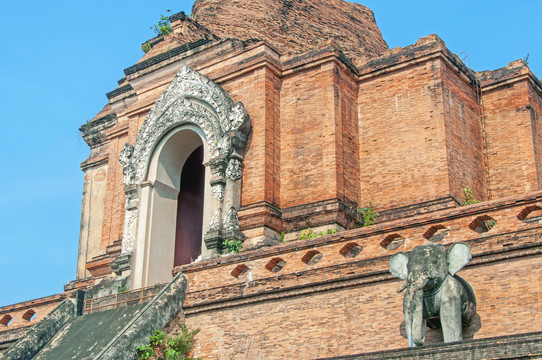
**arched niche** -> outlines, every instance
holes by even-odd
[[[125,216],[121,255],[111,264],[117,275],[130,274],[132,278],[132,287],[136,288],[170,280],[174,253],[177,199],[184,162],[197,147],[203,145],[204,151],[205,179],[202,234],[202,258],[210,258],[219,255],[224,239],[245,239],[240,230],[236,212],[240,206],[241,177],[244,148],[250,128],[250,119],[242,103],[235,103],[220,86],[197,72],[185,66],[180,71],[151,109],[140,129],[135,145],[126,143],[118,159],[123,167],[126,197]]]
[[[144,180],[140,190],[141,207],[139,218],[145,224],[141,231],[145,231],[145,236],[138,236],[139,243],[135,245],[134,269],[140,269],[139,273],[133,273],[146,280],[141,286],[149,285],[166,281],[171,277],[171,270],[174,266],[178,217],[179,193],[183,185],[181,181],[181,174],[186,171],[185,164],[189,156],[199,147],[203,145],[204,153],[204,163],[208,163],[209,155],[205,137],[200,128],[192,124],[184,124],[170,131],[160,142],[152,153],[148,168],[148,175]],[[210,183],[211,173],[209,166],[205,166],[205,174],[203,202],[203,217],[202,228],[208,227],[211,216],[212,195]],[[202,246],[201,257],[208,257],[213,254],[206,247]],[[203,236],[198,240],[203,244]]]

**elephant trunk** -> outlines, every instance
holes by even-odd
[[[425,324],[425,320],[423,317],[423,290],[430,279],[422,279],[418,278],[416,282],[407,284],[404,302],[404,309],[405,325],[410,348],[411,347],[424,345]]]

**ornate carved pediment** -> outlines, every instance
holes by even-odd
[[[144,180],[147,164],[152,151],[162,136],[169,130],[178,125],[191,123],[200,127],[205,134],[211,161],[223,156],[229,164],[230,160],[235,159],[235,164],[230,168],[238,168],[241,152],[251,127],[250,118],[241,102],[235,103],[227,93],[219,85],[185,65],[152,107],[139,132],[135,146],[131,153],[123,150],[121,163],[125,171],[125,184],[130,186],[133,176],[133,183],[139,184]]]
[[[208,163],[212,176],[208,180],[215,200],[211,207],[214,215],[204,230],[220,240],[222,231],[238,230],[237,210],[240,204],[240,180],[242,176],[243,149],[251,128],[251,123],[249,115],[241,102],[235,103],[228,93],[217,84],[191,68],[184,66],[157,100],[147,116],[139,131],[135,145],[126,144],[120,154],[119,161],[123,167],[127,198],[122,253],[131,253],[134,249],[135,239],[142,235],[136,235],[137,223],[144,220],[138,218],[139,189],[146,178],[151,157],[158,143],[170,130],[185,124],[197,125],[203,131],[209,156]],[[225,214],[224,220],[221,215]]]

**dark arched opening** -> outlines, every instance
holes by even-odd
[[[184,164],[181,175],[180,191],[178,197],[175,247],[174,266],[177,266],[193,262],[201,253],[203,212],[205,168],[203,165],[203,145],[192,152]]]

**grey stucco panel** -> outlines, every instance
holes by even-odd
[[[65,299],[51,312],[30,330],[27,333],[27,334],[0,356],[0,360],[23,360],[32,359],[56,334],[67,322],[75,316],[76,306],[71,299]]]
[[[175,315],[182,311],[182,307],[188,284],[186,277],[182,273],[178,273],[162,290],[153,300],[146,305],[144,309],[135,316],[102,350],[94,359],[98,360],[131,360],[137,358],[136,346],[148,344],[148,337],[152,335],[155,330],[164,328]]]

